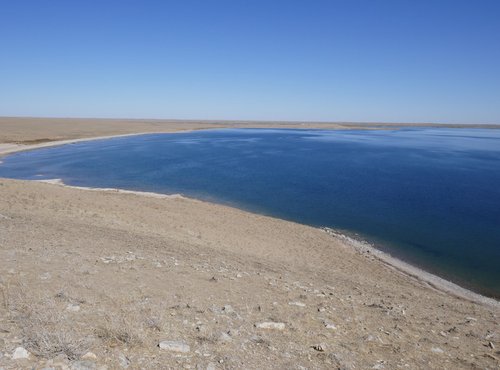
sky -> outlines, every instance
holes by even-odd
[[[135,118],[280,120],[315,121],[485,123],[500,123],[500,0],[301,0],[200,0],[159,1],[137,0],[0,0],[0,116],[96,117]]]

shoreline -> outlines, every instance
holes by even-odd
[[[74,186],[65,184],[61,179],[47,179],[43,180],[27,180],[81,190],[136,195],[164,199],[182,198],[189,201],[206,203],[220,207],[226,207],[259,216],[268,217],[275,219],[321,230],[352,248],[362,255],[372,256],[385,265],[437,291],[465,300],[494,308],[500,308],[500,301],[461,286],[452,281],[441,277],[393,256],[389,253],[376,248],[367,240],[354,238],[329,227],[323,227],[319,228],[294,222],[255,213],[229,206],[188,197],[178,194],[164,194],[160,193],[136,191],[114,188],[98,188]],[[0,144],[0,164],[2,157],[19,152],[28,151],[69,144],[80,142],[101,140],[150,134],[167,134],[184,133],[194,131],[194,129],[188,129],[169,132],[146,132],[75,139],[61,140],[26,145],[20,144],[6,144],[11,146],[6,148],[4,144]],[[201,130],[224,129],[222,128],[207,128]]]
[[[195,129],[189,129],[185,130],[168,132],[141,132],[137,133],[113,135],[105,136],[100,136],[88,138],[69,139],[61,140],[54,140],[40,143],[32,144],[2,143],[0,143],[0,158],[14,153],[34,150],[77,143],[82,142],[92,141],[103,140],[126,137],[147,135],[184,133],[195,131]],[[217,129],[215,128],[210,128],[206,130],[213,129]]]

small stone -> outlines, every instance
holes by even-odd
[[[174,352],[185,353],[189,352],[191,347],[187,344],[183,342],[179,341],[161,341],[158,346],[162,349]]]
[[[441,348],[437,347],[433,347],[432,349],[431,347],[431,351],[434,353],[439,354],[445,353],[444,352]]]
[[[222,333],[219,337],[219,341],[224,342],[228,342],[232,341],[232,340],[231,336],[226,333]]]
[[[87,360],[96,360],[97,358],[97,356],[92,352],[89,352],[85,353],[82,357],[82,359]]]
[[[232,306],[230,305],[225,305],[222,310],[226,313],[233,313],[235,312]]]
[[[261,323],[257,323],[255,326],[260,329],[265,329],[284,330],[285,328],[285,323],[277,322],[263,322]]]
[[[325,346],[323,344],[319,344],[317,345],[313,345],[312,348],[317,351],[320,352],[324,352],[325,350]]]
[[[370,334],[364,337],[365,342],[366,341],[369,342],[375,341],[375,337],[372,335]]]
[[[118,357],[119,363],[122,368],[128,368],[130,364],[130,360],[122,353],[119,353]]]
[[[70,368],[73,370],[92,370],[96,369],[96,365],[94,362],[86,360],[82,361],[76,361],[72,363],[71,362]]]
[[[14,351],[12,355],[12,359],[25,359],[29,358],[30,353],[24,348],[22,347],[17,347]]]
[[[73,312],[78,312],[80,310],[80,306],[79,305],[71,304],[71,303],[67,305],[66,310]]]
[[[289,302],[289,306],[290,305],[301,307],[306,307],[306,304],[305,304],[301,302]]]
[[[324,322],[325,328],[333,330],[335,330],[338,328],[332,323],[325,322],[325,324]]]

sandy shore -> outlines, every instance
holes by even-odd
[[[498,304],[391,258],[343,235],[191,199],[111,190],[92,191],[43,183],[0,179],[0,356],[0,365],[6,368],[104,366],[111,368],[316,368],[497,368],[500,364],[500,309]],[[13,359],[17,347],[23,347],[31,353],[27,359]],[[63,129],[48,136],[72,140]],[[179,341],[175,345],[167,343],[158,348],[160,341]],[[3,138],[16,136],[0,129]]]

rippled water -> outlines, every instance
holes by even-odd
[[[413,128],[409,129],[374,131],[274,130],[268,129],[213,130],[176,134],[158,134],[85,142],[14,154],[5,158],[0,166],[0,176],[26,179],[61,178],[66,183],[79,186],[108,187],[179,194],[232,205],[249,210],[316,226],[327,226],[358,234],[374,242],[382,249],[440,275],[486,294],[500,297],[500,130],[467,129]]]

